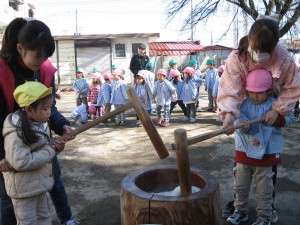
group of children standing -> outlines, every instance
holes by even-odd
[[[76,93],[76,100],[77,106],[71,113],[71,117],[75,120],[77,125],[80,126],[83,124],[87,123],[89,118],[94,119],[98,117],[103,117],[103,112],[107,113],[111,111],[111,105],[114,105],[115,109],[120,107],[128,102],[128,98],[126,93],[127,87],[123,77],[123,72],[115,67],[112,72],[108,72],[102,75],[100,72],[99,68],[95,67],[90,77],[92,79],[92,83],[89,85],[87,80],[84,76],[82,67],[77,69],[76,79],[75,79],[73,84],[73,88]],[[116,125],[125,125],[125,113],[119,113],[116,118]],[[115,117],[110,120],[115,121]],[[108,121],[104,123],[108,126]]]
[[[214,59],[207,59],[208,71],[204,80],[201,73],[197,66],[197,60],[190,60],[187,67],[182,71],[184,76],[178,71],[176,62],[172,59],[169,64],[171,69],[168,72],[164,69],[159,69],[156,75],[151,72],[152,63],[148,62],[146,67],[151,69],[140,70],[135,77],[135,90],[140,97],[146,110],[150,113],[153,111],[152,104],[156,104],[156,109],[157,119],[156,124],[164,127],[169,126],[170,116],[175,106],[178,104],[182,110],[184,117],[183,122],[196,123],[196,111],[201,111],[199,107],[199,90],[203,80],[209,96],[209,106],[207,111],[214,111],[213,104],[215,102],[213,94],[214,85],[219,77],[218,72],[214,67]],[[108,113],[111,109],[111,104],[116,109],[121,107],[128,102],[127,90],[127,86],[123,76],[123,72],[115,67],[111,73],[106,73],[102,76],[99,69],[95,67],[91,76],[93,84],[89,85],[87,79],[84,77],[82,68],[78,68],[75,80],[73,84],[73,88],[76,93],[76,102],[77,106],[72,112],[71,116],[76,122],[78,126],[87,123],[89,118],[93,118],[102,117],[103,113]],[[126,125],[125,112],[116,115],[116,125]],[[142,126],[138,116],[136,126]],[[105,124],[108,125],[107,121]]]

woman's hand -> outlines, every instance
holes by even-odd
[[[0,172],[8,172],[13,170],[13,168],[6,159],[2,159],[1,161],[0,159]]]
[[[64,125],[63,128],[63,133],[67,135],[67,136],[64,141],[67,141],[65,142],[75,139],[76,136],[72,135],[70,135],[70,134],[72,130],[73,129],[69,126],[67,125]]]
[[[232,134],[233,132],[234,134],[234,119],[233,115],[229,112],[228,113],[227,112],[223,121],[223,125],[222,128],[227,130],[226,133],[228,135]]]
[[[265,122],[269,125],[273,125],[276,120],[277,119],[279,114],[276,110],[272,109],[266,113],[265,116]]]

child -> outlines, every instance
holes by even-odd
[[[171,83],[176,89],[177,94],[178,98],[178,100],[177,101],[173,100],[171,103],[170,114],[170,116],[175,106],[178,104],[182,110],[185,118],[186,116],[186,107],[181,98],[180,99],[182,89],[183,87],[183,81],[181,79],[181,73],[177,70],[173,70],[173,68],[170,72],[171,79]]]
[[[248,197],[252,179],[254,179],[256,184],[257,200],[257,221],[252,225],[270,225],[270,221],[272,214],[272,206],[273,200],[272,196],[274,187],[272,178],[274,173],[272,170],[272,165],[280,163],[281,159],[280,155],[283,151],[283,145],[281,128],[291,123],[293,119],[292,113],[286,116],[279,115],[274,123],[270,126],[264,122],[245,127],[235,131],[236,167],[236,180],[234,186],[236,197],[234,202],[235,210],[234,214],[226,220],[232,224],[240,224],[240,222],[248,220]],[[247,95],[240,107],[240,114],[235,123],[241,123],[258,118],[264,117],[271,108],[276,99],[270,96],[272,85],[272,76],[270,72],[262,69],[257,69],[250,72],[246,78],[246,87]]]
[[[183,71],[184,76],[184,80],[183,87],[181,94],[181,100],[182,98],[184,104],[186,104],[187,109],[186,113],[186,117],[184,117],[183,121],[186,122],[186,121],[190,121],[191,123],[195,123],[196,121],[196,111],[197,91],[197,85],[194,79],[193,80],[193,75],[195,71],[192,67],[186,67]]]
[[[214,84],[217,77],[218,72],[217,71],[214,67],[215,62],[214,59],[208,59],[206,65],[207,63],[208,69],[208,70],[205,77],[205,91],[209,92],[208,93],[208,98],[209,102],[207,112],[214,112],[214,109],[217,107],[215,106],[214,105],[213,97],[212,93]]]
[[[196,106],[196,110],[197,112],[201,112],[202,110],[200,106],[199,108],[199,96],[200,86],[202,85],[203,79],[201,72],[198,68],[197,60],[193,59],[189,61],[188,66],[188,67],[192,67],[195,71],[193,75],[193,78],[196,83],[197,87],[197,95],[196,100],[197,98]]]
[[[83,74],[83,69],[79,67],[77,70],[76,77],[76,78],[73,83],[73,88],[76,93],[76,105],[78,106],[82,104],[88,105],[87,99],[87,95],[89,90],[89,86],[86,79]]]
[[[112,90],[111,99],[110,103],[114,105],[115,109],[122,107],[122,106],[128,102],[128,97],[126,92],[128,88],[125,81],[122,79],[123,75],[122,71],[118,69],[115,69],[113,73],[112,73],[114,81],[113,79],[111,86]],[[117,117],[116,126],[121,125],[121,126],[125,125],[126,122],[124,121],[126,120],[125,116],[125,112],[123,112],[117,115]]]
[[[217,107],[217,98],[218,90],[219,82],[221,78],[223,71],[224,73],[225,67],[226,66],[222,65],[220,67],[219,65],[217,72],[218,70],[218,76],[215,81],[213,88],[213,92],[212,93],[214,101],[214,103]],[[218,110],[217,108],[216,113]]]
[[[80,126],[88,122],[89,115],[94,115],[96,111],[96,107],[93,105],[87,105],[83,104],[79,106],[78,106],[71,112],[71,116],[75,121],[76,125]]]
[[[94,73],[91,75],[92,81],[92,83],[89,88],[88,95],[88,102],[89,102],[94,105],[95,105],[96,109],[95,114],[92,114],[91,117],[93,117],[97,118],[97,113],[98,115],[98,117],[102,117],[102,108],[101,106],[97,104],[97,100],[100,89],[101,84],[100,79],[100,75],[99,77],[98,73]]]
[[[159,69],[157,73],[157,79],[158,79],[155,83],[153,93],[153,103],[156,103],[156,110],[158,118],[156,124],[160,125],[164,120],[163,126],[165,127],[169,126],[170,112],[170,106],[172,94],[174,95],[174,100],[177,101],[177,97],[176,88],[174,88],[170,82],[166,79],[167,77],[167,71],[164,69]],[[161,111],[163,107],[164,109],[164,116],[162,116],[162,112]]]
[[[168,71],[168,80],[171,80],[172,79],[170,73],[171,70],[178,70],[177,67],[177,62],[176,61],[172,59],[172,60],[169,61],[169,67],[167,73]]]
[[[47,191],[51,190],[54,184],[52,164],[53,157],[64,149],[65,142],[56,140],[51,141],[50,130],[47,122],[51,114],[51,109],[53,102],[52,88],[48,88],[39,82],[30,81],[18,86],[15,90],[13,94],[15,100],[21,109],[7,116],[3,128],[4,144],[6,153],[5,158],[14,169],[3,173],[7,193],[12,199],[15,215],[19,225],[27,225],[36,224],[51,225],[51,215],[49,211],[48,203]]]
[[[152,96],[152,92],[150,86],[149,88],[149,83],[146,82],[146,76],[144,72],[143,71],[145,70],[140,70],[135,77],[136,81],[135,82],[135,90],[140,98],[142,102],[145,109],[146,110],[149,112],[150,108],[150,104],[149,103]],[[136,121],[136,126],[141,127],[142,125],[137,114],[136,113],[137,123]]]
[[[103,108],[104,106],[104,114],[109,113],[111,110],[111,106],[110,102],[112,90],[111,89],[111,83],[112,75],[109,71],[108,73],[105,73],[104,76],[105,83],[103,83],[99,92],[98,95],[97,101],[97,105],[101,106]],[[107,121],[103,124],[106,126],[108,126],[108,121]]]

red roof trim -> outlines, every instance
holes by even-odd
[[[149,43],[149,54],[150,56],[161,55],[187,55],[191,53],[198,52],[204,49],[204,48],[202,45],[193,43],[191,42],[151,42],[153,43]]]

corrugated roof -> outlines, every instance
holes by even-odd
[[[149,54],[150,56],[161,55],[187,55],[191,53],[192,52],[197,52],[201,51],[204,47],[200,44],[191,42],[151,42],[153,43],[149,43]]]

